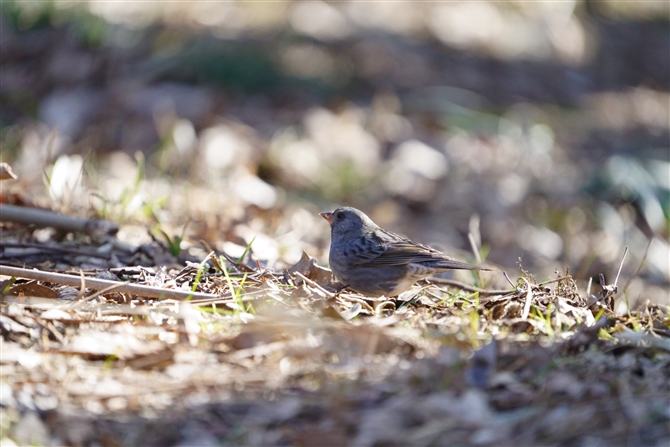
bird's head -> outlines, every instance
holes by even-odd
[[[379,227],[365,214],[359,210],[349,207],[341,207],[331,212],[321,213],[319,214],[331,224],[331,236],[333,241],[345,241],[359,237]]]

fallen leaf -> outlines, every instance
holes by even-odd
[[[47,298],[51,298],[53,299],[58,298],[58,293],[52,289],[43,285],[39,284],[35,281],[29,281],[29,282],[16,285],[11,288],[6,294],[17,296],[27,296]]]
[[[309,279],[321,286],[325,286],[331,284],[333,281],[333,275],[331,270],[318,265],[316,259],[309,256],[304,250],[301,259],[294,265],[288,269],[289,273],[299,272]]]
[[[2,162],[4,163],[0,163],[0,180],[15,179],[17,179],[17,177],[13,172],[9,164]]]
[[[159,352],[166,347],[162,342],[154,341],[143,341],[137,338],[134,334],[126,333],[116,333],[96,332],[90,331],[88,332],[82,332],[76,336],[60,350],[60,352],[83,355],[92,358],[104,358],[110,356],[115,356],[120,359],[127,360]]]

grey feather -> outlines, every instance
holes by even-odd
[[[329,257],[331,267],[337,278],[355,291],[368,295],[378,295],[394,296],[409,288],[416,281],[432,274],[451,269],[484,270],[490,269],[455,260],[434,249],[402,237],[379,227],[366,215],[355,208],[341,207],[332,212],[321,214],[331,223],[331,247]]]

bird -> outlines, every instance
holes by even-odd
[[[319,214],[331,225],[331,244],[329,254],[330,267],[338,281],[358,293],[369,296],[377,296],[394,297],[407,290],[417,281],[437,273],[453,269],[470,270],[491,270],[480,266],[458,261],[433,248],[417,243],[378,226],[363,211],[350,207],[339,207],[333,211]]]

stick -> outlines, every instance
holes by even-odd
[[[629,248],[626,245],[622,258],[617,275],[614,282],[614,288],[616,291],[616,288],[621,271],[627,254]]]
[[[532,287],[530,283],[526,278],[522,278],[526,283],[528,287],[528,291],[526,297],[522,314],[522,318],[523,320],[527,320],[529,313],[532,300],[533,296],[532,291]]]
[[[334,294],[328,291],[321,286],[315,282],[311,280],[299,272],[295,272],[294,274],[304,281],[304,282],[313,287],[317,289],[327,296],[329,298],[331,298],[335,296]]]
[[[471,245],[472,250],[478,265],[482,263],[481,257],[476,243],[475,238],[472,232],[468,232],[468,238]],[[475,276],[476,274],[478,284],[482,285],[481,275],[479,271],[475,270]]]
[[[110,259],[111,255],[108,253],[101,253],[90,250],[82,249],[75,247],[63,247],[55,245],[35,243],[28,243],[0,242],[0,249],[5,248],[36,248],[45,252],[45,250],[77,255],[106,259]],[[6,256],[6,258],[11,258],[10,256]]]
[[[504,276],[511,286],[516,290],[517,288],[516,284],[512,282],[512,281],[508,275],[504,270],[503,272]]]
[[[103,290],[108,287],[123,284],[114,290],[118,293],[124,293],[152,298],[165,299],[185,300],[190,299],[220,299],[221,297],[211,294],[196,292],[189,292],[172,289],[166,289],[137,284],[123,283],[115,281],[104,280],[93,278],[86,278],[86,287],[97,290]],[[32,270],[0,265],[0,275],[11,276],[49,282],[77,287],[81,287],[84,282],[76,276],[36,270]]]
[[[102,219],[83,219],[64,215],[47,210],[4,204],[0,204],[0,221],[6,221],[29,225],[34,225],[40,227],[49,227],[68,232],[79,232],[88,234],[92,236],[99,235],[112,235],[116,234],[119,228],[118,224],[114,222]]]

